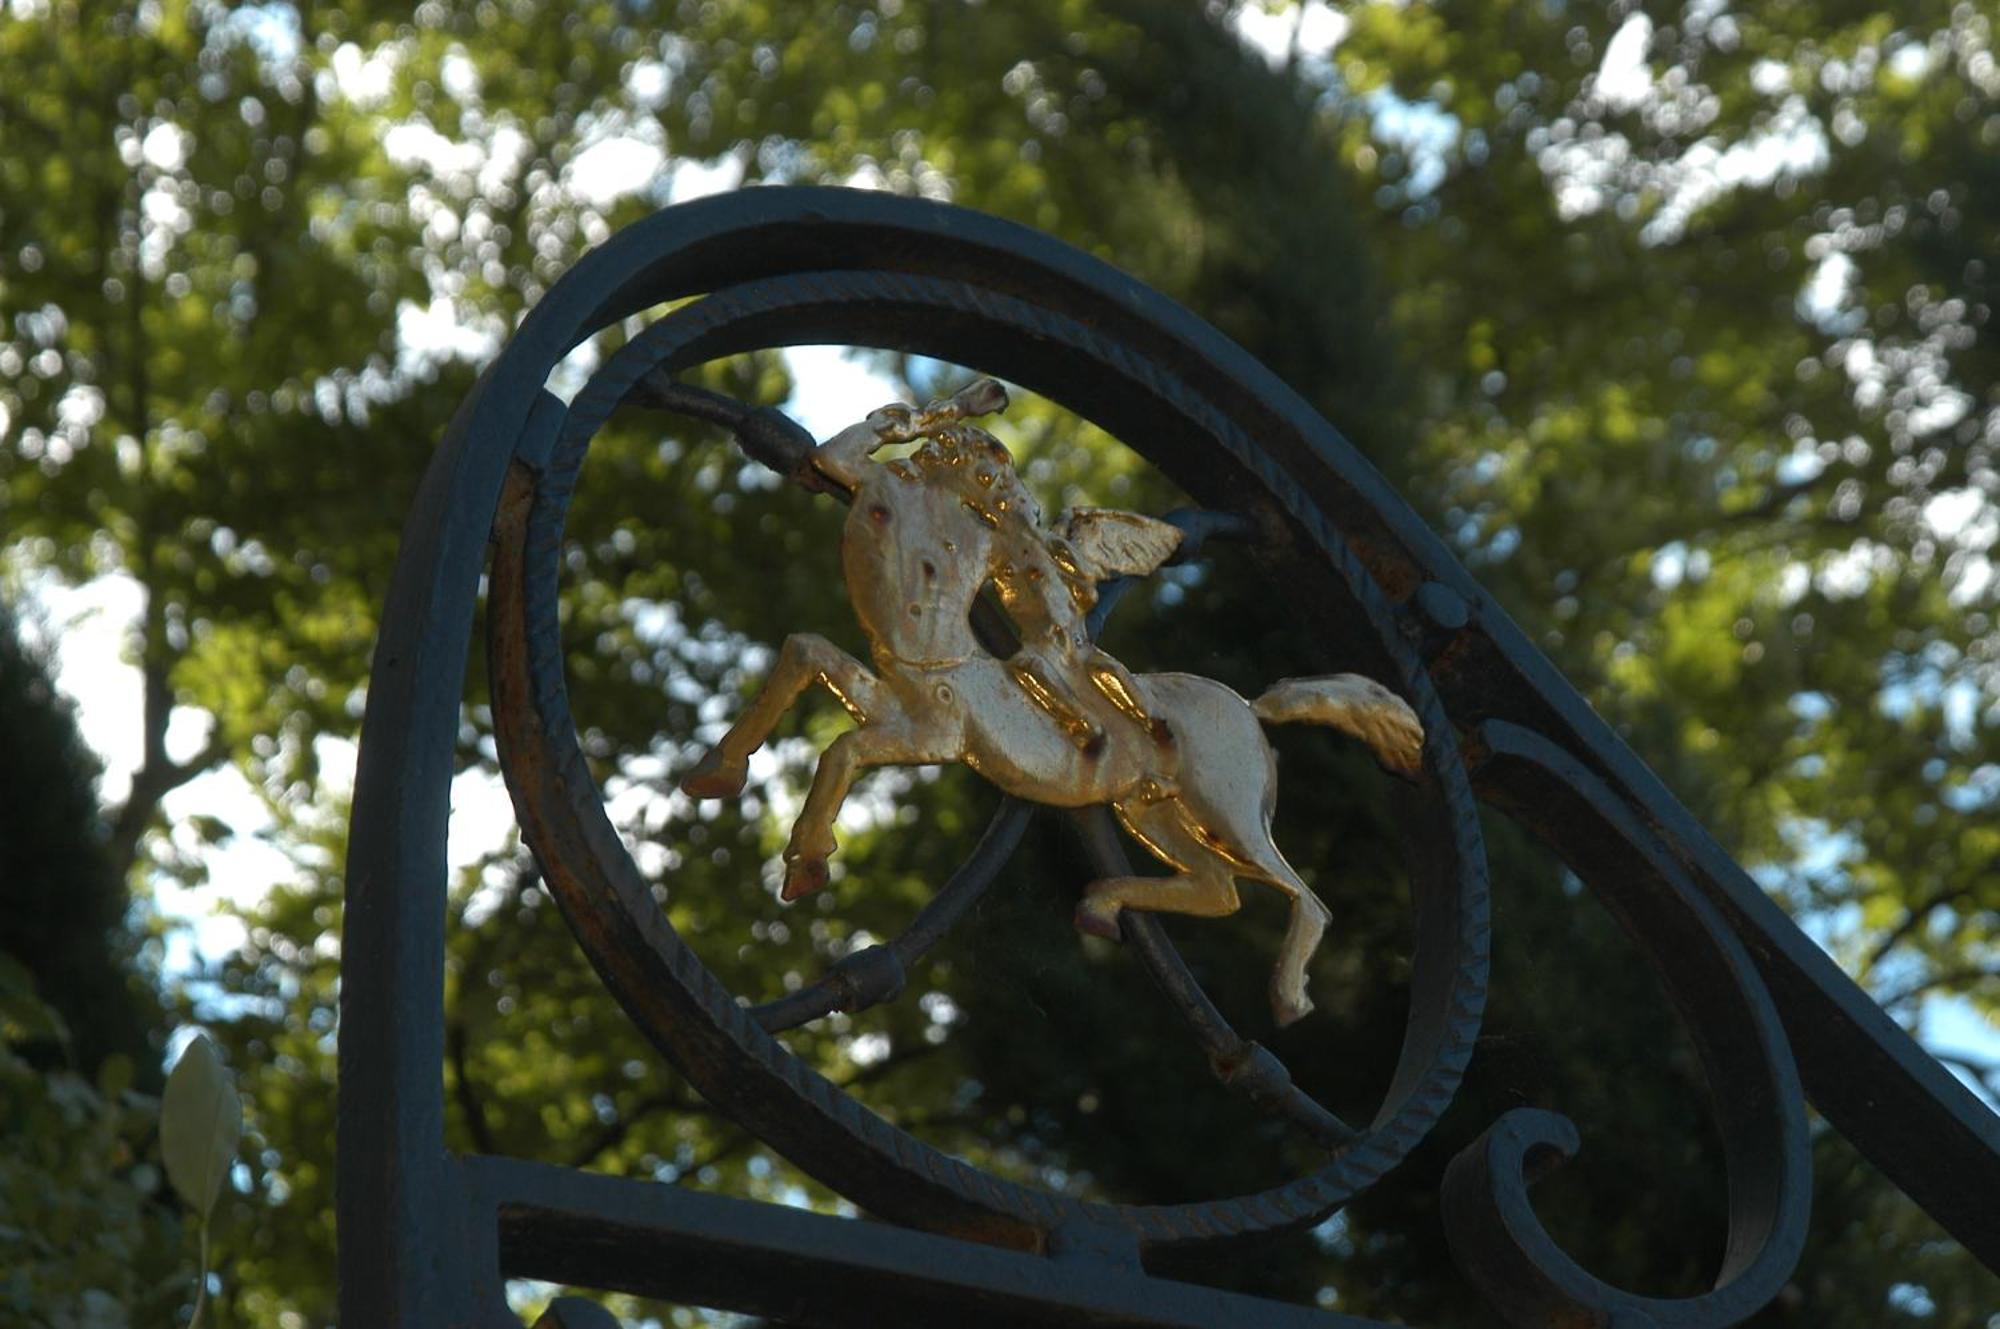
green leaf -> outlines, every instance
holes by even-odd
[[[161,1147],[169,1178],[178,1194],[205,1221],[214,1204],[224,1178],[235,1159],[242,1132],[241,1103],[233,1083],[212,1042],[204,1032],[189,1042],[168,1077],[161,1108]]]
[[[68,1048],[71,1038],[67,1025],[58,1012],[38,995],[36,981],[31,971],[12,956],[0,955],[0,1042],[11,1044],[43,1039],[52,1040]]]

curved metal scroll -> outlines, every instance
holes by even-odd
[[[1505,721],[1488,721],[1469,747],[1481,795],[1534,830],[1561,823],[1570,863],[1653,962],[1668,995],[1688,1024],[1715,1102],[1729,1184],[1729,1226],[1723,1264],[1712,1292],[1677,1300],[1637,1296],[1602,1283],[1560,1250],[1532,1212],[1527,1187],[1579,1150],[1577,1129],[1555,1113],[1531,1109],[1511,1110],[1451,1163],[1446,1176],[1442,1210],[1454,1255],[1475,1284],[1517,1325],[1584,1324],[1650,1329],[1711,1329],[1736,1324],[1769,1301],[1789,1277],[1803,1246],[1810,1195],[1810,1152],[1801,1088],[1775,1008],[1745,949],[1658,842],[1602,781],[1548,739]]]

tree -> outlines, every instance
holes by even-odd
[[[1958,991],[1991,1014],[1996,979],[1963,962],[1991,944],[1996,902],[1982,871],[1991,746],[1987,546],[1996,382],[1989,285],[1996,109],[1989,22],[1968,8],[1661,15],[1614,5],[1602,26],[1505,6],[1361,10],[1327,77],[1366,100],[1423,106],[1451,129],[1448,145],[1353,148],[1395,237],[1380,240],[1410,341],[1463,349],[1433,363],[1431,449],[1448,482],[1445,521],[1529,622],[1554,603],[1548,643],[1603,707],[1659,736],[1655,761],[1683,769],[1702,811],[1797,911],[1836,916],[1835,949],[1897,1011],[1928,991]],[[1524,250],[1550,255],[1531,284],[1512,279]]]
[[[9,736],[9,759],[0,769],[0,909],[10,921],[0,952],[27,993],[41,993],[54,1020],[40,1043],[39,1062],[92,1072],[109,1057],[121,1058],[149,1089],[160,1084],[147,1031],[160,1018],[157,998],[135,971],[132,938],[125,928],[128,892],[106,855],[91,781],[95,768],[65,700],[54,690],[46,663],[19,635],[10,616],[0,610],[0,730]]]
[[[344,807],[317,770],[328,738],[351,733],[397,525],[427,451],[490,345],[582,249],[667,197],[671,166],[757,181],[854,179],[1009,214],[1109,256],[1214,321],[1299,387],[1400,483],[1681,793],[1799,908],[1862,907],[1840,948],[1881,982],[1994,1000],[1978,959],[1994,918],[1980,838],[1987,786],[1984,460],[1994,399],[1982,253],[1991,253],[1991,38],[1971,11],[1890,17],[1828,8],[1673,18],[1515,6],[1357,6],[1331,53],[1299,27],[1292,53],[1267,63],[1234,43],[1230,10],[1134,5],[497,5],[254,7],[162,2],[128,9],[51,4],[0,21],[2,142],[0,236],[0,299],[13,316],[0,387],[14,449],[0,466],[11,566],[135,576],[148,594],[134,649],[147,675],[147,755],[113,841],[146,877],[161,797],[204,767],[233,761],[268,798],[301,877],[274,890],[221,979],[260,1149],[216,1225],[224,1322],[331,1319],[330,1059]],[[742,807],[697,815],[663,793],[787,630],[859,642],[825,585],[837,514],[751,476],[708,432],[622,416],[597,444],[573,520],[568,661],[589,751],[669,889],[670,916],[739,991],[761,991],[896,926],[948,866],[988,797],[960,775],[909,784],[842,851],[856,887],[783,915],[754,891],[801,748]],[[1571,1248],[1615,1281],[1691,1290],[1711,1265],[1718,1202],[1696,1081],[1672,1023],[1598,915],[1496,825],[1503,912],[1497,1006],[1464,1102],[1430,1149],[1341,1223],[1251,1269],[1196,1273],[1418,1321],[1479,1322],[1438,1241],[1430,1196],[1450,1148],[1525,1095],[1573,1112],[1592,1144],[1556,1220]],[[841,1080],[947,1146],[1052,1184],[1122,1195],[1209,1191],[1298,1164],[1298,1153],[1158,1049],[1177,1045],[1118,956],[1077,948],[1056,883],[1070,849],[1051,831],[902,1006],[800,1038]],[[453,1142],[769,1196],[797,1194],[798,1178],[674,1084],[603,999],[516,851],[504,851],[456,884],[450,997]],[[1405,927],[1386,808],[1363,794],[1347,809],[1286,805],[1280,839],[1341,905],[1342,930],[1315,975],[1324,1023],[1282,1046],[1339,1108],[1364,1114],[1393,1054]],[[1768,1317],[1875,1324],[1901,1281],[1965,1325],[1992,1288],[1829,1141],[1819,1230],[1798,1298]],[[1121,615],[1116,650],[1257,687],[1301,650],[1263,583],[1224,557]],[[1165,507],[1164,486],[1103,437],[1028,402],[1008,435],[1044,496]],[[1243,924],[1175,929],[1231,1010],[1253,1010],[1275,915],[1253,906]],[[1287,740],[1289,786],[1372,788],[1351,753]],[[707,381],[753,401],[784,399],[784,367],[768,356],[712,369]],[[1796,133],[1826,156],[1763,176],[1727,153]],[[164,738],[175,705],[215,717],[207,751],[175,762]],[[489,719],[473,697],[463,755],[484,769]],[[782,569],[733,558],[742,531],[765,532]],[[1908,1226],[1927,1253],[1880,1252],[1869,1235]],[[951,384],[948,369],[890,363],[923,391]]]

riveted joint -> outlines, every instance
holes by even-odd
[[[1402,607],[1404,631],[1425,658],[1433,660],[1445,653],[1453,641],[1472,622],[1475,615],[1475,608],[1460,592],[1440,581],[1425,581]]]

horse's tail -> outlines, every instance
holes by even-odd
[[[1419,769],[1424,732],[1416,714],[1403,699],[1373,680],[1354,673],[1280,680],[1250,705],[1259,719],[1271,723],[1311,722],[1330,726],[1366,742],[1384,766],[1407,775]]]

